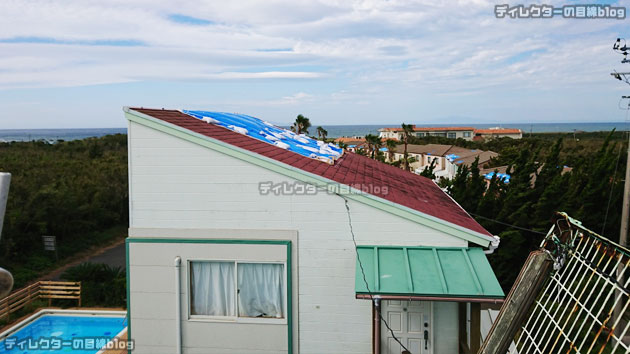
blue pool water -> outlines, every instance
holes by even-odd
[[[116,336],[127,325],[124,317],[73,316],[45,315],[38,318],[21,329],[5,338],[0,344],[0,353],[15,354],[35,354],[52,353],[93,354],[98,352],[108,341]]]

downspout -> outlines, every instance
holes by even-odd
[[[176,314],[175,318],[176,324],[176,354],[182,354],[182,341],[181,318],[181,283],[180,279],[181,259],[178,255],[174,260],[175,271],[175,287],[176,295],[175,293],[176,303]]]
[[[381,311],[380,304],[380,297],[376,296],[373,299],[373,342],[374,354],[380,354],[380,344],[381,340],[380,336],[381,332],[381,326],[380,315]]]
[[[493,235],[495,236],[491,236],[495,239],[490,243],[488,250],[484,250],[484,252],[486,255],[493,254],[495,250],[499,247],[500,241],[501,241],[499,236]]]

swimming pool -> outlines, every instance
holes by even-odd
[[[0,342],[0,353],[15,354],[70,353],[75,354],[95,354],[126,327],[126,318],[118,313],[112,314],[101,314],[74,312],[75,313],[43,312],[34,317],[27,320],[17,326],[13,332],[7,334]]]

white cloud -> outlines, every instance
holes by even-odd
[[[338,104],[342,102],[368,105],[388,99],[413,101],[416,96],[436,95],[440,97],[493,95],[522,90],[537,90],[566,94],[578,86],[615,89],[615,82],[606,82],[607,76],[622,58],[609,50],[615,38],[623,35],[625,21],[552,19],[540,20],[496,19],[492,11],[496,2],[478,0],[461,0],[444,2],[403,0],[303,0],[183,1],[155,0],[2,0],[0,4],[0,40],[13,39],[13,43],[0,42],[0,89],[62,87],[146,81],[202,82],[300,80],[306,83],[321,82],[316,88],[288,88],[271,98],[246,94],[231,101],[256,106],[275,106]],[[211,25],[193,25],[169,20],[173,13],[211,21]],[[98,42],[131,41],[129,46],[87,45]],[[555,5],[565,4],[554,0]]]
[[[398,81],[447,86],[463,80],[477,87],[486,87],[508,82],[512,85],[555,84],[547,79],[556,76],[577,77],[569,74],[586,63],[602,62],[600,48],[617,35],[609,32],[618,22],[601,20],[587,22],[576,20],[500,20],[493,17],[493,4],[485,1],[463,1],[436,4],[429,1],[247,1],[243,2],[185,1],[174,4],[167,0],[94,1],[6,0],[0,3],[0,21],[3,25],[2,38],[47,38],[56,40],[93,41],[131,40],[147,45],[124,47],[50,44],[42,43],[0,43],[0,64],[6,75],[0,76],[0,87],[14,87],[83,85],[153,79],[202,80],[302,78],[307,79],[320,78],[330,74],[351,76],[363,82]],[[213,25],[195,26],[169,21],[170,14],[182,14],[212,21]],[[533,49],[547,51],[519,63],[505,63],[508,58]],[[297,70],[293,67],[322,66],[329,72]],[[595,73],[588,69],[588,74],[580,76],[580,81],[592,79]],[[292,52],[265,51],[265,49],[292,48]],[[520,84],[508,76],[520,77]]]

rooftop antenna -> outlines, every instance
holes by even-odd
[[[0,173],[0,238],[2,231],[3,223],[6,207],[11,177],[11,173]],[[0,267],[0,298],[3,298],[8,295],[11,291],[13,287],[14,281],[13,277],[10,272]]]

